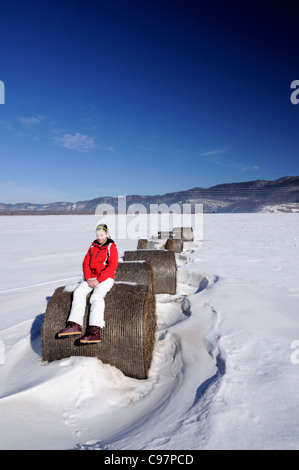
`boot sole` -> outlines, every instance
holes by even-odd
[[[80,343],[90,344],[95,343],[99,343],[102,341],[100,340],[80,340]]]
[[[83,334],[81,333],[77,332],[79,333],[70,333],[58,334],[57,336],[61,338],[71,336],[79,336]]]

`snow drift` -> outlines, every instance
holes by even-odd
[[[204,215],[204,243],[186,242],[183,253],[177,255],[177,293],[156,295],[158,326],[153,360],[148,380],[130,379],[117,369],[94,358],[72,357],[48,364],[41,361],[41,341],[40,330],[47,303],[57,286],[76,284],[82,275],[80,264],[94,234],[95,216],[4,216],[0,218],[1,234],[1,287],[0,291],[1,313],[0,350],[1,393],[0,410],[2,423],[0,443],[2,449],[166,449],[170,450],[219,449],[299,449],[299,366],[295,349],[299,338],[299,287],[298,248],[299,220],[297,214],[208,214]],[[116,240],[121,258],[125,250],[135,250],[138,240]]]

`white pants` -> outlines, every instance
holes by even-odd
[[[100,283],[95,288],[90,287],[86,281],[82,281],[74,291],[72,306],[68,321],[72,321],[82,326],[85,312],[87,295],[93,290],[90,300],[91,305],[89,319],[89,325],[97,326],[101,328],[105,326],[104,315],[105,303],[104,298],[114,284],[114,279],[110,278]]]

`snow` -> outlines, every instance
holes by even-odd
[[[0,354],[1,392],[1,449],[188,450],[203,449],[299,449],[299,363],[295,360],[299,344],[299,267],[299,219],[297,213],[279,213],[245,214],[203,214],[204,241],[185,242],[183,253],[177,254],[178,278],[177,294],[173,296],[164,294],[157,295],[158,328],[152,365],[148,380],[139,380],[127,377],[117,369],[94,358],[72,357],[48,364],[41,362],[41,346],[40,329],[48,300],[58,286],[67,285],[71,288],[80,280],[82,259],[94,236],[95,216],[0,216],[1,244],[0,268],[1,276],[0,302],[1,308]],[[121,258],[124,251],[136,249],[137,240],[116,240]]]
[[[261,212],[299,212],[299,203],[288,203],[284,204],[280,204],[274,205],[276,204],[267,205],[263,206],[261,210]]]

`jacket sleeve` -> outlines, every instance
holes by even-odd
[[[118,265],[118,251],[116,245],[112,242],[110,249],[110,255],[108,259],[106,267],[100,273],[97,278],[98,282],[102,282],[109,278],[115,279],[115,275]]]
[[[83,263],[83,272],[85,280],[87,280],[93,277],[94,277],[90,269],[90,257],[91,259],[90,247],[87,253],[84,258]]]

